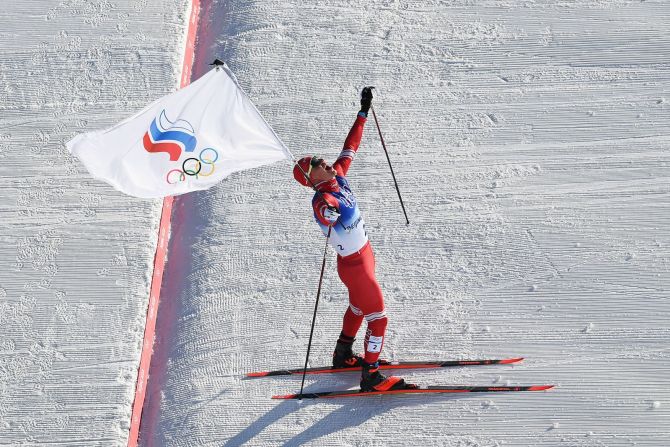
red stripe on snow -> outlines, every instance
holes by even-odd
[[[166,197],[163,202],[159,228],[158,240],[156,249],[144,335],[134,401],[132,409],[128,447],[137,447],[142,413],[147,387],[149,369],[153,352],[158,305],[160,300],[160,293],[170,231],[173,197]],[[192,0],[190,19],[189,19],[180,86],[182,88],[188,85],[191,80],[196,34],[200,9],[200,0]]]

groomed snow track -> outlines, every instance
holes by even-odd
[[[406,227],[372,121],[349,176],[366,219],[390,318],[385,356],[399,360],[525,356],[520,364],[407,373],[418,384],[557,384],[550,392],[444,397],[380,397],[313,403],[271,401],[269,396],[298,392],[299,378],[243,380],[245,372],[298,366],[303,362],[324,240],[309,213],[310,193],[292,181],[289,165],[277,165],[234,175],[211,190],[176,198],[140,445],[152,446],[341,446],[664,446],[670,438],[670,260],[670,130],[668,123],[670,32],[667,27],[670,5],[663,0],[484,1],[320,0],[315,2],[214,0],[204,5],[193,75],[202,75],[215,56],[226,60],[259,109],[296,156],[314,153],[335,158],[357,110],[357,93],[363,85],[376,85],[375,105],[412,224]],[[1,19],[4,35],[24,37],[25,45],[2,43],[0,155],[4,195],[0,200],[3,273],[0,277],[0,444],[126,445],[158,219],[156,203],[128,199],[89,178],[64,152],[63,141],[75,133],[112,124],[177,85],[187,7],[184,1],[54,1],[37,13],[38,1],[15,3]],[[330,255],[316,331],[311,365],[327,364],[346,305],[346,291],[339,281]],[[356,375],[308,378],[307,393],[355,386]]]
[[[300,365],[304,355],[323,241],[309,214],[310,194],[294,183],[285,164],[236,175],[210,191],[177,198],[164,299],[172,304],[158,320],[167,331],[156,349],[165,360],[142,438],[150,445],[529,445],[662,445],[668,438],[668,285],[669,140],[667,96],[670,37],[662,17],[670,11],[663,2],[584,1],[575,3],[467,2],[326,2],[215,2],[206,15],[196,54],[196,75],[216,56],[226,60],[267,119],[296,155],[316,153],[335,159],[357,109],[357,93],[363,85],[377,85],[376,107],[413,224],[406,228],[372,121],[349,176],[365,214],[390,315],[386,355],[396,359],[526,356],[527,360],[513,367],[410,373],[411,380],[423,384],[558,384],[552,392],[501,396],[376,398],[363,402],[331,402],[317,405],[273,402],[268,397],[298,391],[298,379],[242,381],[244,372]],[[328,363],[346,304],[346,292],[337,278],[331,253],[315,336],[314,365]],[[356,376],[308,379],[309,392],[355,386]]]

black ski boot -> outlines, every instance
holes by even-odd
[[[362,378],[360,384],[361,392],[386,391],[392,390],[409,389],[417,388],[416,385],[406,383],[404,379],[394,376],[387,377],[379,372],[379,361],[371,365],[364,361],[362,363]]]
[[[352,348],[353,343],[355,339],[341,334],[333,354],[333,368],[350,368],[362,366],[362,357],[354,354]]]

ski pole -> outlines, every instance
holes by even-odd
[[[409,225],[409,219],[408,219],[403,200],[402,199],[398,185],[392,166],[388,152],[385,143],[379,124],[375,111],[373,106],[371,106],[371,110],[377,127],[381,142],[383,148],[389,165],[394,182],[397,193],[406,219],[406,224]]]
[[[302,381],[299,396],[302,396],[308,363],[310,353],[314,330],[321,289],[323,277],[325,269],[326,261],[326,257],[329,239],[331,234],[332,226],[329,226],[326,242],[319,281],[315,306],[314,310],[309,339],[305,363],[302,377]],[[299,398],[302,400],[302,397]]]

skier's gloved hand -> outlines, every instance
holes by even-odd
[[[372,92],[373,87],[364,87],[361,93],[361,101],[360,99],[361,106],[361,110],[366,116],[370,108],[373,97]]]
[[[341,215],[337,209],[338,208],[332,207],[334,206],[329,206],[324,210],[323,215],[324,217],[331,225],[334,224]]]

